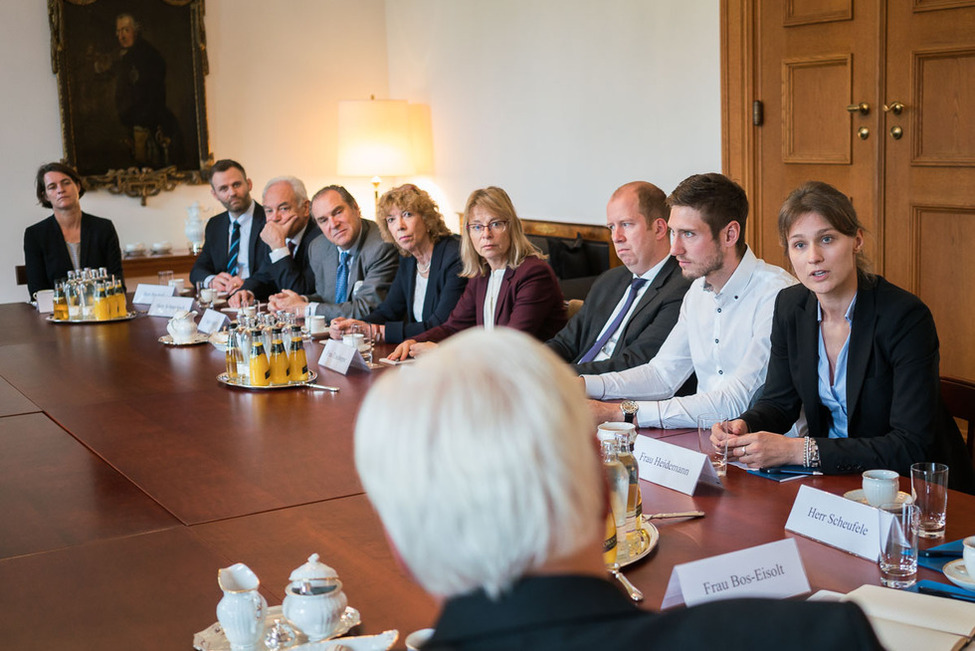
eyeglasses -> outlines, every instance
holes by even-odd
[[[508,222],[503,220],[495,220],[487,224],[473,223],[468,223],[467,228],[472,234],[480,236],[488,229],[493,233],[500,233],[506,230]]]

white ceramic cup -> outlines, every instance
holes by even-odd
[[[964,549],[963,554],[964,562],[970,578],[975,580],[975,536],[969,536],[963,540]]]
[[[328,329],[327,323],[324,315],[313,315],[308,318],[308,325],[309,333],[315,335],[325,333]]]
[[[892,470],[875,469],[862,472],[862,486],[865,498],[870,506],[879,507],[884,504],[896,502],[899,488],[898,480],[899,474]]]
[[[36,307],[38,312],[43,313],[53,313],[54,297],[54,289],[46,289],[35,292],[34,297],[36,301]]]
[[[185,282],[186,282],[184,278],[174,278],[169,281],[169,285],[177,287],[176,288],[177,293],[182,293],[185,289]]]

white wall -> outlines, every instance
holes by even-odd
[[[602,223],[609,193],[624,182],[639,179],[652,181],[668,192],[690,173],[720,170],[719,10],[717,0],[390,0],[387,5],[390,95],[430,104],[434,128],[435,180],[456,210],[462,210],[469,191],[492,183],[506,188],[522,216],[559,221]]]
[[[461,209],[470,190],[492,183],[507,188],[524,217],[600,223],[608,194],[622,182],[639,178],[653,181],[668,191],[689,173],[720,168],[719,19],[716,0],[279,0],[206,0],[206,18],[210,72],[206,82],[211,148],[216,157],[233,157],[246,165],[258,195],[268,177],[288,173],[302,177],[310,192],[327,183],[342,182],[360,199],[364,213],[372,214],[368,179],[342,179],[334,174],[337,100],[394,97],[430,104],[434,124],[435,174],[415,181],[434,192],[446,214]],[[0,87],[7,89],[0,103],[0,194],[5,200],[8,237],[0,239],[0,303],[24,299],[27,290],[14,284],[13,266],[23,263],[23,228],[47,215],[33,197],[33,174],[39,164],[63,156],[55,76],[51,74],[46,2],[0,2]],[[181,186],[175,191],[150,198],[147,208],[134,199],[90,191],[81,202],[85,210],[114,220],[122,242],[169,240],[182,246],[185,208],[194,201],[215,210],[207,186]],[[384,179],[384,188],[403,179]]]

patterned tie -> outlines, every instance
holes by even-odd
[[[343,303],[347,300],[347,296],[349,268],[349,263],[350,252],[340,252],[340,259],[337,272],[335,294],[335,304]]]
[[[240,226],[239,221],[234,221],[233,226],[228,255],[227,272],[234,277],[238,274],[238,260],[240,245]]]
[[[296,246],[295,242],[292,240],[288,240],[286,244],[287,244],[288,249],[291,256],[294,257]]]
[[[630,309],[641,287],[647,282],[646,279],[637,277],[632,280],[630,289],[626,299],[621,309],[612,323],[608,326],[603,334],[593,345],[579,361],[578,363],[584,363],[591,362],[599,353],[605,345],[619,328]]]

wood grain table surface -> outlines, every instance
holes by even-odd
[[[397,566],[353,468],[352,439],[356,410],[376,375],[393,370],[351,371],[346,377],[316,366],[321,344],[307,344],[310,367],[320,373],[319,382],[340,387],[338,394],[303,389],[248,391],[228,388],[215,380],[224,367],[224,355],[209,345],[173,348],[156,341],[165,331],[165,319],[145,316],[117,324],[53,325],[26,304],[0,305],[0,470],[0,641],[10,649],[190,649],[193,634],[212,623],[221,594],[216,580],[217,568],[244,561],[259,575],[268,604],[280,604],[290,572],[315,551],[339,573],[350,603],[362,613],[361,635],[400,629],[399,649],[407,632],[433,624],[438,608]],[[819,477],[777,484],[730,467],[724,490],[701,488],[691,497],[641,481],[645,513],[703,509],[705,519],[658,521],[660,545],[646,558],[625,571],[646,596],[645,608],[658,609],[674,565],[793,536],[783,529],[799,486],[805,484],[838,494],[859,487],[859,476]],[[795,535],[812,587],[846,591],[864,583],[879,583],[877,565]],[[950,493],[947,541],[975,533],[975,497]],[[641,434],[696,448],[695,432],[643,430]],[[921,569],[921,578],[943,579],[939,574]]]

